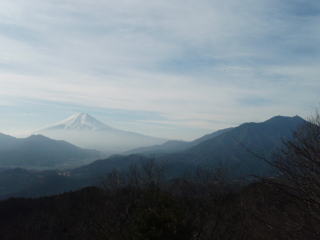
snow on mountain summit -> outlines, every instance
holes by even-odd
[[[61,129],[68,130],[87,130],[96,131],[108,129],[112,128],[108,126],[101,122],[97,120],[93,117],[86,113],[77,113],[64,120],[46,128],[46,129],[43,130],[63,130]]]

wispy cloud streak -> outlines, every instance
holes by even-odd
[[[127,126],[132,119],[140,130],[147,126],[147,122],[166,126],[178,124],[186,128],[215,129],[250,120],[261,120],[276,114],[308,114],[318,101],[320,66],[320,33],[318,29],[320,22],[320,5],[318,0],[303,1],[297,0],[246,0],[242,1],[232,0],[221,1],[215,0],[186,1],[174,0],[167,1],[127,0],[110,1],[94,0],[51,0],[47,1],[33,0],[2,0],[0,4],[0,92],[2,102],[11,103],[12,99],[30,99],[40,102],[47,101],[60,104],[78,105],[84,108],[117,109],[121,111],[154,112],[159,118],[140,121],[129,116]],[[161,134],[153,124],[155,136]],[[195,137],[194,131],[190,136],[184,135],[185,138]],[[179,137],[176,133],[166,137]]]

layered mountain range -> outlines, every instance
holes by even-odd
[[[147,161],[152,160],[161,165],[166,169],[168,178],[176,178],[199,167],[207,169],[214,168],[221,168],[225,170],[230,177],[235,179],[248,177],[253,175],[272,176],[275,174],[274,170],[262,159],[265,158],[272,161],[274,153],[281,149],[283,142],[292,138],[294,132],[307,122],[298,116],[292,117],[286,117],[278,116],[261,123],[245,123],[237,127],[222,130],[207,135],[191,142],[170,141],[162,144],[145,148],[140,148],[133,151],[135,154],[120,155],[97,161],[74,169],[49,171],[31,171],[19,169],[1,170],[0,181],[0,198],[12,196],[37,196],[54,194],[100,183],[106,175],[115,169],[122,171],[128,170],[133,164],[138,165]],[[7,143],[4,141],[2,146],[10,146],[12,140],[9,136]]]

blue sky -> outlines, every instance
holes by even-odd
[[[37,129],[64,118],[76,112],[88,112],[111,126],[166,138],[191,139],[212,131],[250,121],[262,121],[274,115],[294,115],[309,116],[319,104],[320,80],[320,2],[316,0],[198,0],[164,0],[160,1],[140,0],[27,0],[1,0],[0,8],[0,132],[18,135]]]

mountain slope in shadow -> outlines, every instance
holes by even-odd
[[[200,165],[206,167],[221,167],[227,169],[233,175],[242,176],[253,175],[261,175],[270,174],[270,167],[262,158],[270,159],[275,152],[282,147],[283,141],[291,138],[294,132],[307,122],[298,116],[290,117],[277,116],[261,123],[245,123],[222,134],[199,144],[184,151],[179,153],[163,156],[162,159],[166,159],[166,161],[171,162],[177,167],[180,163],[187,164],[190,168],[190,165]]]

